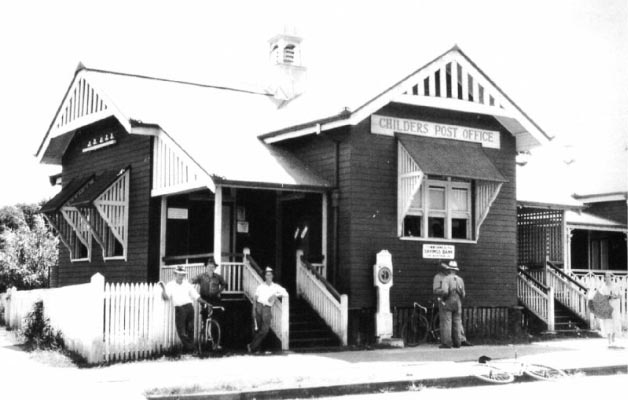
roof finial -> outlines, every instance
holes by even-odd
[[[75,70],[75,73],[77,73],[84,69],[86,69],[86,67],[80,60]]]

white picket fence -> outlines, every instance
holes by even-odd
[[[37,301],[44,301],[44,316],[49,319],[52,327],[62,332],[67,348],[81,355],[90,363],[139,359],[164,352],[181,344],[176,332],[172,302],[163,300],[161,286],[153,283],[105,283],[103,275],[95,274],[90,283],[51,289],[40,289],[25,291],[12,290],[3,297],[5,319],[8,326],[13,329],[22,329],[24,320]],[[247,261],[243,263],[224,263],[222,272],[232,292],[244,293],[251,299],[257,287],[263,280]],[[288,349],[289,337],[289,298],[285,297],[275,303],[272,311],[273,317],[271,328],[281,340],[283,349]],[[195,310],[195,338],[199,332],[199,318],[198,304],[194,304]]]
[[[628,329],[628,276],[622,273],[622,274],[613,275],[611,278],[613,285],[620,291],[620,316],[622,323],[622,327],[624,330]],[[604,280],[604,275],[591,272],[584,274],[572,273],[573,277],[589,290],[600,288],[605,285]],[[593,318],[591,318],[592,328],[597,327],[597,321]]]
[[[67,348],[81,355],[90,363],[101,361],[103,321],[102,306],[104,279],[101,274],[96,274],[92,278],[90,283],[51,289],[38,289],[26,291],[18,291],[13,288],[8,293],[6,316],[7,326],[12,329],[24,329],[24,318],[31,313],[36,302],[43,301],[44,305],[44,317],[49,319],[51,327],[62,332],[64,341]]]

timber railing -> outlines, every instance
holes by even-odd
[[[243,293],[242,284],[242,279],[244,264],[244,253],[222,253],[221,262],[218,263],[217,273],[221,274],[227,284],[227,288],[223,293],[228,293],[239,294]],[[206,268],[203,262],[189,262],[193,260],[204,260],[213,255],[215,253],[205,253],[201,254],[196,254],[166,257],[163,260],[171,264],[160,267],[160,279],[163,283],[174,279],[174,271],[177,267],[182,266],[186,269],[188,280],[191,280],[198,275],[205,272]]]
[[[282,350],[289,350],[289,296],[285,296],[273,302],[272,311],[271,328],[281,342]],[[258,286],[264,283],[263,275],[263,271],[251,256],[249,249],[244,248],[242,279],[242,289],[246,297],[254,304],[255,300],[255,293]]]
[[[553,288],[544,284],[536,279],[522,268],[518,266],[517,287],[517,294],[519,299],[527,309],[547,324],[548,331],[552,332],[555,328],[555,322],[554,299]]]
[[[588,321],[587,296],[588,289],[574,278],[559,268],[550,261],[547,261],[545,270],[546,274],[546,284],[554,290],[555,299],[568,308],[582,319]]]
[[[588,270],[584,271],[576,271],[572,270],[570,274],[576,280],[590,291],[598,289],[605,285],[604,279],[604,275],[609,272],[611,273],[611,283],[620,296],[620,318],[623,329],[628,329],[628,276],[626,275],[626,271],[612,271],[604,270],[592,271]],[[592,329],[598,324],[595,318],[591,317],[590,322]]]
[[[302,250],[298,250],[296,255],[297,265],[297,295],[305,299],[339,338],[343,346],[346,346],[348,342],[348,296],[340,293],[322,276],[317,267],[309,263],[304,259]]]

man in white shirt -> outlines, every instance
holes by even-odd
[[[169,282],[165,285],[160,281],[159,283],[162,288],[162,296],[164,300],[171,300],[175,308],[175,322],[177,333],[183,345],[185,351],[192,351],[194,347],[193,329],[194,323],[194,311],[193,302],[197,301],[201,303],[208,304],[205,300],[202,299],[194,287],[185,279],[186,273],[184,266],[177,266],[175,270],[175,279]]]
[[[268,266],[265,270],[265,282],[259,285],[255,293],[255,301],[253,305],[253,317],[256,328],[256,333],[251,343],[246,346],[249,353],[257,350],[266,336],[269,330],[272,317],[272,305],[278,297],[288,296],[287,291],[279,285],[273,282],[273,269]]]

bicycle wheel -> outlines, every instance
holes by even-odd
[[[205,357],[209,354],[212,349],[212,342],[208,334],[207,326],[209,321],[206,321],[205,327],[201,327],[201,330],[198,341],[198,351],[200,357]]]
[[[212,319],[209,323],[208,330],[209,331],[208,340],[211,344],[211,349],[216,350],[220,348],[221,334],[221,330],[220,326],[216,320]]]
[[[524,369],[525,374],[539,380],[555,380],[562,377],[565,377],[566,375],[562,370],[547,366],[538,364],[527,364]]]
[[[486,382],[498,384],[504,384],[513,382],[515,378],[514,375],[509,372],[488,364],[477,364],[473,366],[473,375],[478,378]]]
[[[425,342],[428,332],[428,325],[427,320],[423,315],[418,315],[416,319],[412,318],[404,323],[402,330],[402,337],[404,341],[404,346],[412,347],[416,346],[421,343]]]

